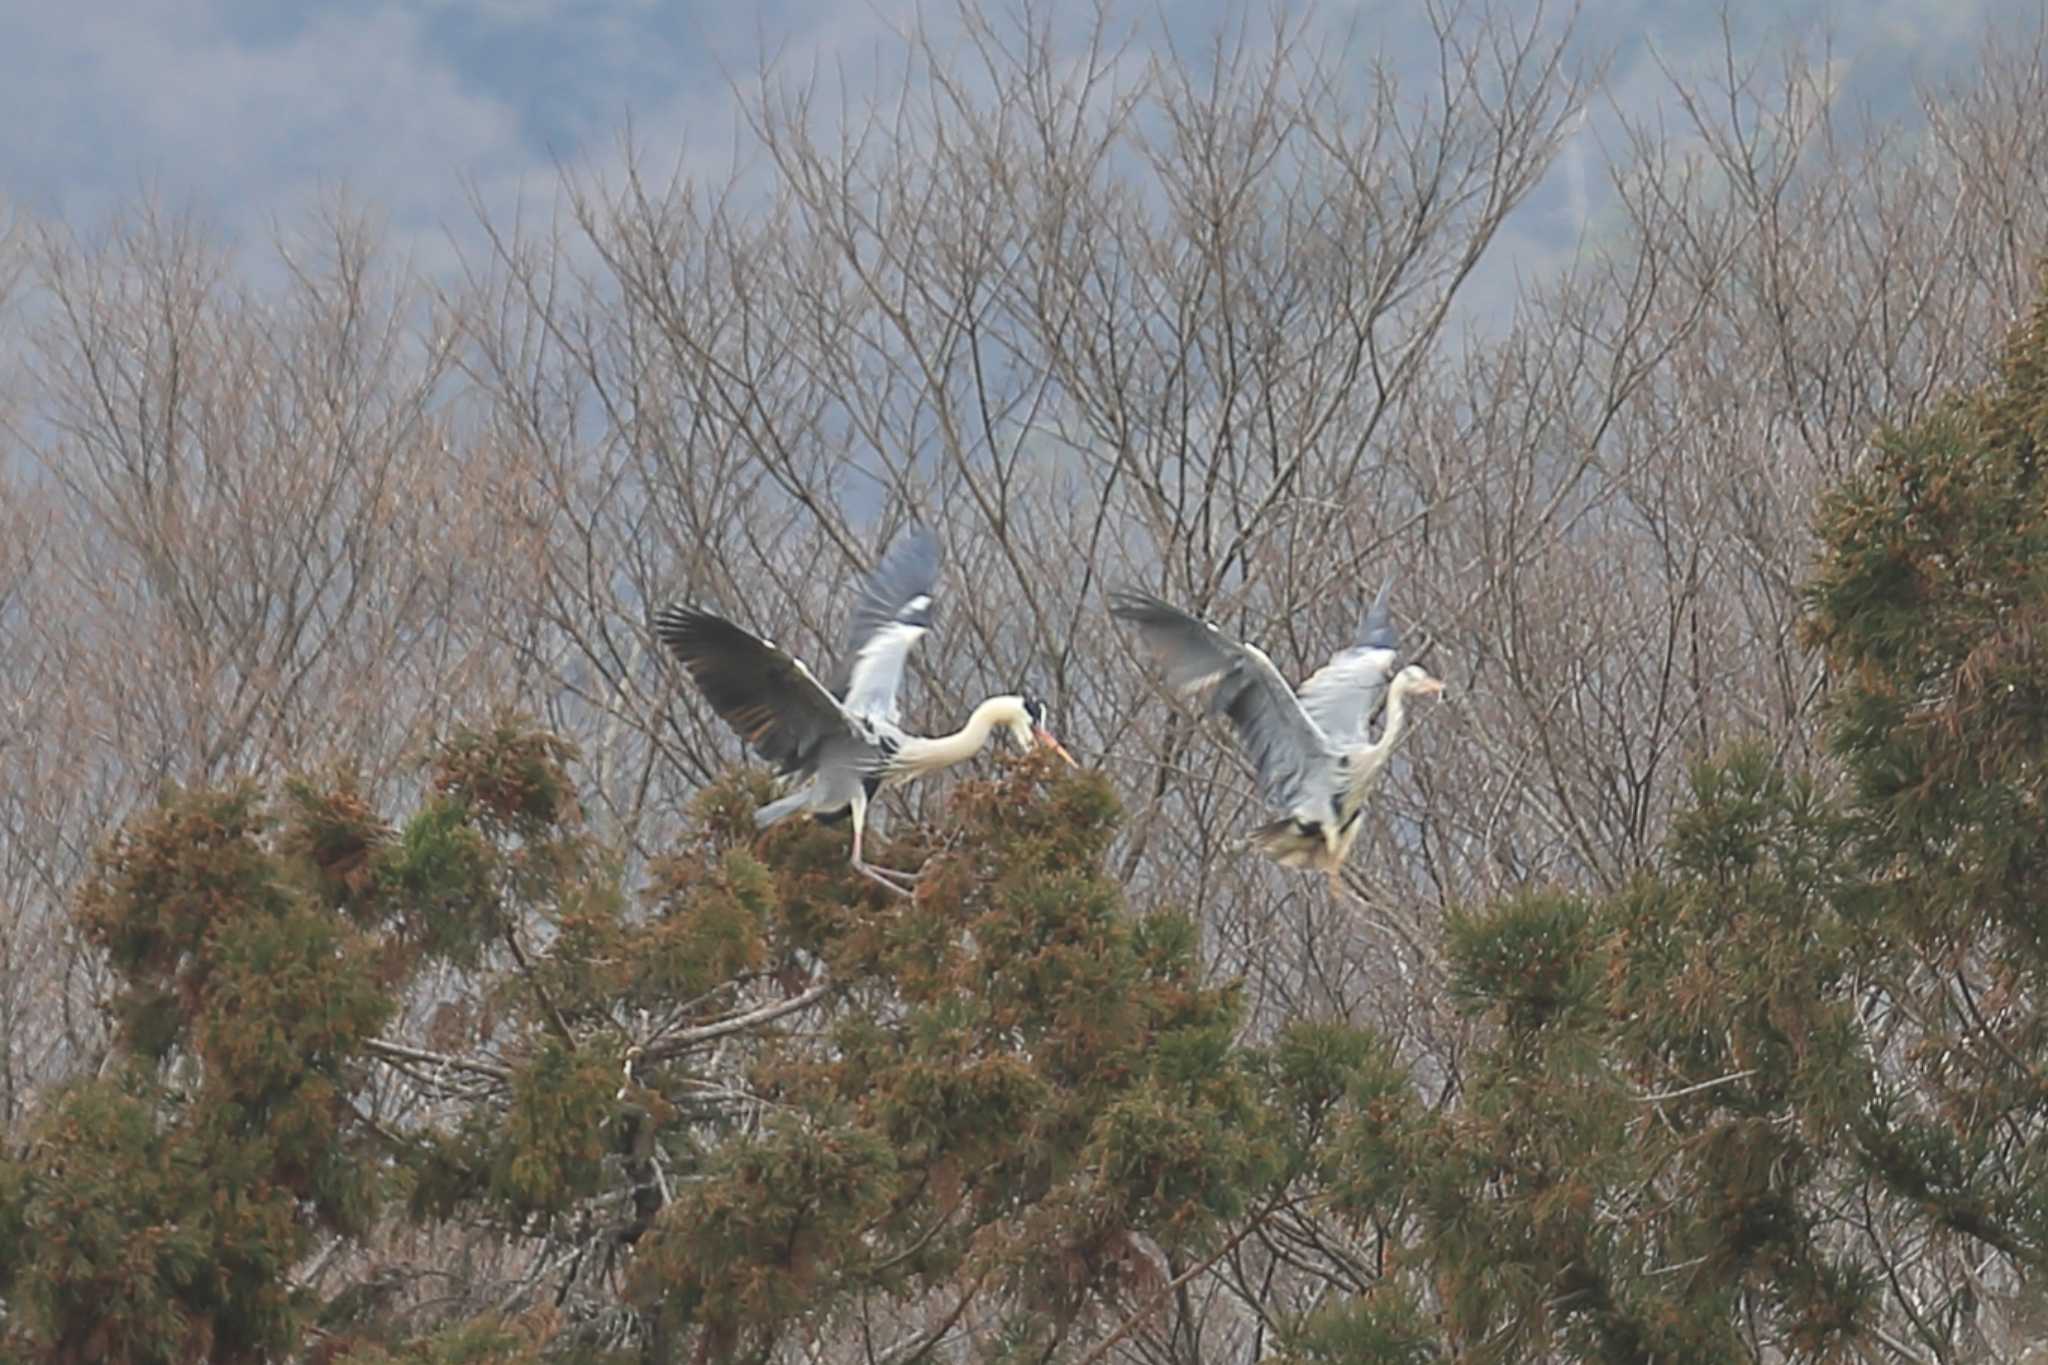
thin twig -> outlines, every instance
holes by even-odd
[[[644,1049],[643,1056],[650,1060],[664,1060],[680,1054],[698,1045],[748,1030],[804,1009],[820,1000],[832,989],[833,983],[825,979],[796,996],[715,1023],[684,1030]]]
[[[504,931],[504,939],[521,974],[532,988],[542,1007],[545,1016],[552,1030],[573,1052],[576,1041],[563,1016],[557,1008],[530,963],[519,943],[515,929],[508,924]]]
[[[1190,1279],[1210,1269],[1223,1257],[1233,1250],[1279,1208],[1282,1200],[1276,1198],[1214,1252],[1179,1275],[1155,1292],[1136,1312],[1125,1318],[1119,1327],[1080,1360],[1079,1365],[1094,1365],[1166,1299]]]
[[[1639,1101],[1647,1103],[1659,1102],[1684,1096],[1714,1087],[1744,1079],[1755,1074],[1755,1069],[1751,1068],[1675,1090],[1638,1096]]]
[[[891,1345],[882,1352],[879,1359],[891,1363],[913,1359],[936,1346],[953,1328],[993,1272],[992,1266],[980,1272],[970,1284],[956,1304],[936,1326],[910,1341]]]
[[[433,1053],[380,1039],[372,1038],[365,1041],[364,1046],[368,1051],[391,1060],[405,1061],[463,1071],[508,1083],[513,1078],[510,1069],[493,1064],[472,1059]]]

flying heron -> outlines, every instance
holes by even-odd
[[[990,697],[975,708],[959,732],[931,738],[907,733],[899,726],[898,694],[909,648],[928,631],[939,568],[939,542],[927,528],[912,528],[891,549],[863,585],[853,612],[843,686],[829,692],[799,658],[717,615],[681,605],[666,606],[653,618],[656,635],[677,656],[715,711],[783,776],[800,784],[754,813],[756,827],[766,827],[802,811],[827,822],[852,815],[852,865],[865,876],[903,894],[913,876],[870,865],[861,854],[868,807],[879,792],[966,760],[980,751],[998,728],[1008,733],[1020,752],[1044,744],[1072,764],[1076,761],[1046,728],[1046,703],[1020,693]]]
[[[1228,717],[1252,760],[1262,800],[1286,814],[1253,830],[1251,840],[1260,851],[1281,864],[1324,871],[1335,894],[1344,894],[1339,871],[1359,831],[1362,813],[1404,731],[1407,698],[1440,693],[1444,683],[1413,663],[1395,672],[1397,639],[1386,604],[1390,580],[1379,592],[1353,644],[1337,652],[1295,692],[1259,647],[1233,640],[1216,627],[1142,592],[1111,592],[1111,614],[1134,625],[1164,666],[1169,689],[1186,696],[1210,690],[1210,710]],[[1385,724],[1377,741],[1368,741],[1368,725],[1385,703]]]

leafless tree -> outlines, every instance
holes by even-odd
[[[883,97],[772,65],[746,86],[742,153],[724,180],[659,175],[660,156],[629,145],[617,173],[568,176],[551,221],[482,219],[488,248],[431,291],[385,260],[364,217],[340,208],[258,259],[145,205],[94,241],[51,227],[0,253],[21,262],[0,494],[0,1117],[98,1048],[95,964],[68,939],[61,908],[95,838],[159,785],[350,759],[386,794],[455,712],[515,699],[580,745],[601,833],[643,857],[673,838],[690,792],[738,756],[730,735],[653,651],[646,617],[669,598],[700,600],[824,664],[843,636],[847,581],[912,517],[936,524],[947,548],[939,621],[905,697],[916,724],[954,725],[962,699],[1020,685],[1052,697],[1063,738],[1117,774],[1129,817],[1119,864],[1137,905],[1191,910],[1215,972],[1248,981],[1256,1030],[1299,1016],[1369,1020],[1398,1041],[1435,1097],[1454,1103],[1468,1027],[1442,1004],[1438,913],[1530,883],[1611,890],[1654,863],[1691,760],[1753,733],[1815,773],[1818,667],[1796,641],[1813,495],[1860,460],[1872,433],[1982,375],[2042,256],[2048,165],[2042,33],[1993,35],[1966,83],[1926,92],[1919,121],[1887,124],[1843,109],[1826,51],[1727,57],[1709,79],[1669,70],[1656,112],[1609,108],[1559,22],[1508,6],[1429,9],[1430,64],[1373,63],[1364,35],[1284,12],[1186,46],[1099,9],[1079,32],[1047,7],[963,7],[908,29]],[[1404,752],[1348,872],[1354,903],[1245,854],[1258,804],[1232,744],[1166,699],[1100,608],[1108,584],[1146,585],[1260,643],[1295,677],[1328,656],[1386,573],[1405,637],[1453,686]],[[1305,1206],[1278,1209],[1115,1348],[1134,1360],[1248,1359],[1282,1316],[1379,1274],[1374,1250]],[[1600,137],[1613,181],[1564,264],[1475,302],[1473,285],[1569,140]],[[1949,1293],[1955,1267],[1896,1246],[1880,1212],[1861,1216],[1914,1295]],[[396,1078],[391,1105],[432,1101],[431,1087]]]
[[[1689,763],[1739,735],[1763,734],[1796,766],[1812,768],[1818,671],[1795,639],[1813,494],[1857,461],[1872,433],[1983,373],[2000,322],[2022,300],[2039,229],[2022,209],[2043,171],[2029,109],[2042,67],[2007,42],[1970,88],[1928,95],[1924,126],[1859,125],[1839,107],[1826,56],[1788,50],[1701,80],[1667,72],[1669,122],[1600,108],[1556,28],[1498,13],[1437,14],[1438,82],[1423,90],[1360,67],[1312,21],[1286,17],[1155,58],[1103,9],[1079,41],[1030,8],[1000,16],[972,7],[906,32],[898,93],[876,100],[772,68],[751,96],[745,165],[723,184],[654,180],[640,155],[610,182],[573,182],[546,233],[507,224],[467,284],[468,364],[503,444],[526,458],[548,587],[530,646],[557,721],[602,757],[602,797],[623,838],[658,848],[687,789],[733,754],[732,742],[646,649],[645,613],[665,597],[702,598],[819,660],[838,642],[846,581],[909,516],[937,521],[949,553],[939,629],[917,664],[933,724],[953,699],[1024,681],[1055,696],[1064,732],[1123,775],[1130,822],[1123,867],[1141,904],[1179,903],[1202,919],[1216,971],[1249,979],[1260,1026],[1306,1014],[1368,1019],[1402,1040],[1423,1076],[1454,1095],[1465,1026],[1444,1012],[1433,922],[1439,909],[1531,883],[1612,889],[1654,861]],[[1243,854],[1256,801],[1232,747],[1166,703],[1099,611],[1105,584],[1135,580],[1203,610],[1304,673],[1341,641],[1384,572],[1412,642],[1454,682],[1455,698],[1426,720],[1353,863],[1354,905]],[[1309,1212],[1277,1213],[1216,1275],[1183,1287],[1173,1319],[1118,1348],[1155,1359],[1233,1358],[1283,1314],[1372,1275],[1372,1252]],[[1562,270],[1531,280],[1496,317],[1460,312],[1461,290],[1565,140],[1590,116],[1611,145],[1610,205]]]
[[[38,1007],[16,1012],[8,1056],[32,1084],[92,1062],[99,1035],[95,965],[68,940],[63,907],[97,840],[166,784],[350,764],[376,792],[410,781],[419,747],[461,709],[514,693],[497,622],[525,564],[514,526],[498,518],[496,455],[449,415],[448,331],[415,284],[381,262],[370,222],[341,208],[254,263],[218,246],[200,225],[144,204],[93,242],[50,226],[31,245],[23,363],[29,399],[9,422],[8,580],[0,595],[7,636],[4,701],[21,723],[0,751],[8,822],[0,828],[15,988]]]

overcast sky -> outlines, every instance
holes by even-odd
[[[736,0],[309,0],[0,0],[0,194],[22,210],[86,227],[145,187],[236,232],[260,235],[269,221],[291,222],[311,198],[340,185],[384,214],[395,234],[431,259],[447,235],[472,232],[467,186],[501,209],[520,192],[551,196],[557,163],[599,169],[613,158],[629,114],[639,143],[671,161],[722,167],[733,143],[728,71],[752,69],[763,46],[780,50],[786,69],[872,72],[914,6],[894,0],[770,0],[756,7]],[[1865,0],[1836,7],[1854,14],[1854,25],[1835,20],[1839,53],[1880,97],[1901,70],[1951,67],[1992,23],[2033,28],[2044,0]],[[1620,47],[1616,89],[1645,85],[1641,15],[1661,10],[1659,44],[1681,60],[1714,25],[1705,7],[1672,10],[1648,0],[1588,0],[1581,32],[1593,44]],[[1410,51],[1421,38],[1420,0],[1365,0],[1319,7],[1324,15],[1359,10],[1366,40]],[[1735,20],[1746,41],[1820,28],[1826,8],[1801,0],[1736,0]],[[1194,34],[1216,22],[1221,0],[1117,1],[1134,18]],[[1086,12],[1072,0],[1054,0],[1053,13]]]

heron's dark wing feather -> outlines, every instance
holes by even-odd
[[[1210,690],[1210,709],[1230,719],[1253,764],[1262,796],[1273,805],[1293,807],[1311,777],[1327,768],[1333,757],[1329,744],[1263,651],[1233,640],[1213,626],[1145,594],[1121,590],[1110,594],[1111,614],[1137,626],[1146,643],[1165,666],[1169,688],[1187,694]]]
[[[658,638],[679,658],[711,706],[759,755],[785,773],[807,772],[815,768],[820,751],[830,740],[853,732],[846,712],[802,662],[784,650],[715,615],[692,608],[671,605],[657,613],[653,625]]]
[[[848,640],[846,670],[841,692],[847,710],[854,715],[896,722],[900,714],[897,700],[909,648],[930,629],[932,600],[939,574],[939,541],[928,528],[912,527],[895,543],[863,585],[854,607]]]
[[[1386,603],[1392,581],[1385,581],[1363,621],[1355,644],[1335,653],[1327,664],[1304,681],[1298,693],[1301,707],[1333,743],[1346,750],[1367,744],[1367,725],[1381,710],[1397,657],[1398,638]]]
[[[1107,594],[1112,616],[1137,626],[1144,641],[1165,668],[1167,687],[1178,693],[1195,692],[1214,684],[1241,664],[1241,646],[1212,626],[1147,594],[1128,590],[1114,590]]]

